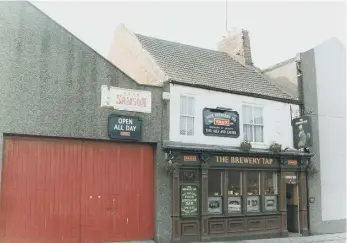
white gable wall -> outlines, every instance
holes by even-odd
[[[263,106],[264,126],[264,143],[253,143],[253,148],[268,148],[273,141],[282,144],[282,148],[293,147],[292,136],[292,132],[290,112],[290,106],[297,108],[297,105],[290,104],[245,96],[214,91],[184,86],[172,84],[171,83],[170,88],[171,97],[170,102],[170,140],[172,141],[190,143],[227,146],[239,146],[243,139],[242,103],[247,103],[259,105]],[[206,136],[203,133],[203,108],[215,108],[220,107],[230,108],[239,112],[240,120],[240,138],[229,138]],[[180,95],[189,95],[195,97],[194,124],[194,136],[186,136],[180,135]]]
[[[346,137],[346,55],[345,48],[336,39],[332,39],[314,48],[316,76],[318,115],[319,145],[321,186],[322,214],[322,221],[346,219]]]

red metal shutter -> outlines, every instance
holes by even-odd
[[[152,149],[149,145],[69,140],[22,138],[12,137],[5,139],[4,145],[2,179],[0,222],[1,236],[4,242],[13,243],[29,242],[34,243],[82,242],[86,243],[153,239],[153,154]]]

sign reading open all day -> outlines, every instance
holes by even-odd
[[[138,117],[126,116],[115,114],[109,115],[108,128],[109,137],[113,139],[135,140],[140,140],[141,138],[141,130],[142,122],[140,118]]]

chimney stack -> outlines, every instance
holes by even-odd
[[[224,38],[218,43],[218,51],[224,52],[227,53],[236,60],[244,64],[244,65],[253,66],[251,51],[250,41],[249,37],[248,32],[247,30],[241,30],[233,29],[233,31],[227,31],[227,35],[222,37]]]

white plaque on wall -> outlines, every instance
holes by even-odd
[[[138,112],[147,113],[151,113],[151,92],[149,91],[138,90],[126,89],[104,85],[101,85],[101,108],[112,108],[116,110],[122,110]]]

